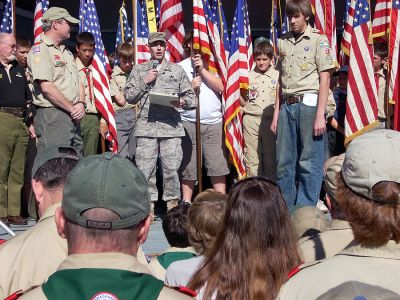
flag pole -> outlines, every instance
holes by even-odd
[[[12,12],[13,28],[13,35],[16,36],[16,0],[12,0]]]
[[[133,31],[134,35],[132,40],[133,46],[134,59],[135,65],[137,62],[137,49],[136,45],[137,35],[137,17],[136,13],[137,9],[136,1],[138,0],[132,0],[133,21]]]

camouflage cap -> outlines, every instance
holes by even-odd
[[[97,155],[89,156],[81,160],[75,168],[69,175],[64,185],[64,189],[62,205],[63,213],[68,220],[81,226],[89,228],[106,229],[120,229],[130,227],[138,224],[149,216],[150,210],[150,200],[147,181],[143,173],[128,160],[119,155],[108,152],[101,155]],[[82,215],[85,211],[93,208],[104,208],[115,212],[120,218],[114,221],[96,220],[92,220],[88,219]]]
[[[400,153],[400,132],[384,129],[377,129],[366,133],[358,137],[351,142],[347,148],[342,168],[342,177],[347,186],[354,192],[369,199],[380,202],[388,202],[387,199],[375,199],[372,192],[374,185],[380,182],[385,181],[400,183],[400,156],[397,154]]]
[[[157,41],[162,41],[162,42],[166,43],[166,34],[163,32],[150,32],[148,36],[148,44],[151,44]]]
[[[341,171],[342,166],[344,159],[345,154],[340,154],[342,155],[332,157],[328,159],[325,163],[324,167],[325,179],[325,187],[327,194],[331,197],[336,200],[337,199],[336,195],[337,191],[337,183],[336,179],[337,173]]]
[[[78,24],[79,22],[79,20],[71,16],[67,10],[63,8],[57,7],[50,7],[43,15],[43,21],[48,20],[53,21],[55,20],[64,19],[69,22],[74,24]]]

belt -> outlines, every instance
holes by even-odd
[[[26,110],[25,108],[20,108],[4,107],[0,107],[0,112],[8,113],[13,115],[17,117],[21,117],[21,118],[25,116]]]
[[[298,103],[301,103],[303,101],[303,97],[305,96],[302,95],[294,95],[287,97],[284,102],[284,104],[288,104],[290,105]]]

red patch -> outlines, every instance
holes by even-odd
[[[330,54],[330,48],[326,48],[325,51],[326,54]]]
[[[54,55],[54,59],[57,60],[61,60],[61,57],[58,55]]]
[[[301,264],[297,266],[290,271],[288,275],[288,279],[289,279],[299,272],[301,269]]]
[[[177,286],[179,287],[174,287],[174,289],[182,293],[192,297],[196,297],[197,295],[198,294],[194,291],[186,287],[182,286]]]

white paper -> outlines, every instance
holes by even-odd
[[[149,92],[149,100],[151,104],[155,104],[164,106],[171,107],[175,108],[175,106],[171,104],[171,102],[180,100],[178,95],[167,94],[155,92]]]
[[[316,106],[317,104],[318,99],[318,95],[316,94],[304,94],[302,103],[308,106]]]

